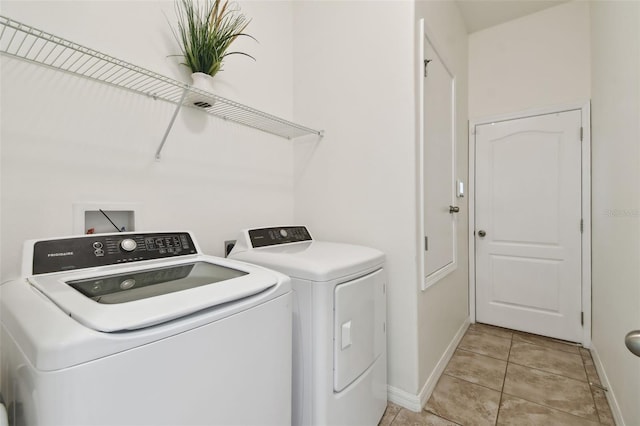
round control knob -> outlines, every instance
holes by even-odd
[[[136,249],[137,245],[137,243],[132,239],[125,239],[121,241],[120,245],[121,249],[125,251],[130,252]]]
[[[282,237],[286,238],[288,235],[287,231],[284,229],[280,229],[280,231],[279,232]]]

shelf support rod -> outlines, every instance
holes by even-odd
[[[156,160],[160,160],[161,156],[161,152],[172,127],[183,104],[185,98],[189,90],[186,86],[183,91],[182,95],[178,103],[168,126],[165,132],[161,142],[156,152]]]

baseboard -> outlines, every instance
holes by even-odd
[[[387,386],[387,395],[388,401],[401,406],[405,408],[415,412],[419,412],[423,409],[418,395],[412,394],[403,390],[396,388],[392,386]]]
[[[434,389],[439,379],[453,355],[457,347],[464,335],[470,324],[470,318],[466,318],[464,322],[454,337],[441,357],[439,361],[418,395],[415,395],[392,386],[387,386],[387,396],[389,401],[415,412],[420,412],[423,408]]]
[[[424,384],[419,394],[420,410],[425,405],[432,393],[439,379],[452,357],[458,345],[464,336],[470,324],[470,318],[467,317],[452,340],[436,365],[436,366]]]
[[[605,392],[616,426],[626,426],[618,403],[616,399],[614,391],[611,387],[603,365],[600,358],[597,350],[592,341],[591,344],[590,349],[594,363],[596,369],[602,386],[603,386],[609,390]]]

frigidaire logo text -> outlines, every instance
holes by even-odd
[[[74,255],[74,252],[70,251],[71,252],[66,252],[48,253],[47,256],[50,257],[57,257],[66,256],[70,256]]]

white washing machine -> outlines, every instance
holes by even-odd
[[[385,411],[387,403],[386,338],[386,282],[383,252],[366,247],[313,240],[304,226],[243,230],[228,257],[274,269],[290,276],[294,292],[293,315],[293,425],[377,425]]]
[[[11,425],[266,425],[287,425],[291,417],[291,287],[289,278],[277,272],[231,260],[202,255],[192,235],[186,232],[104,234],[25,242],[22,278],[0,286],[2,373],[2,393]]]

